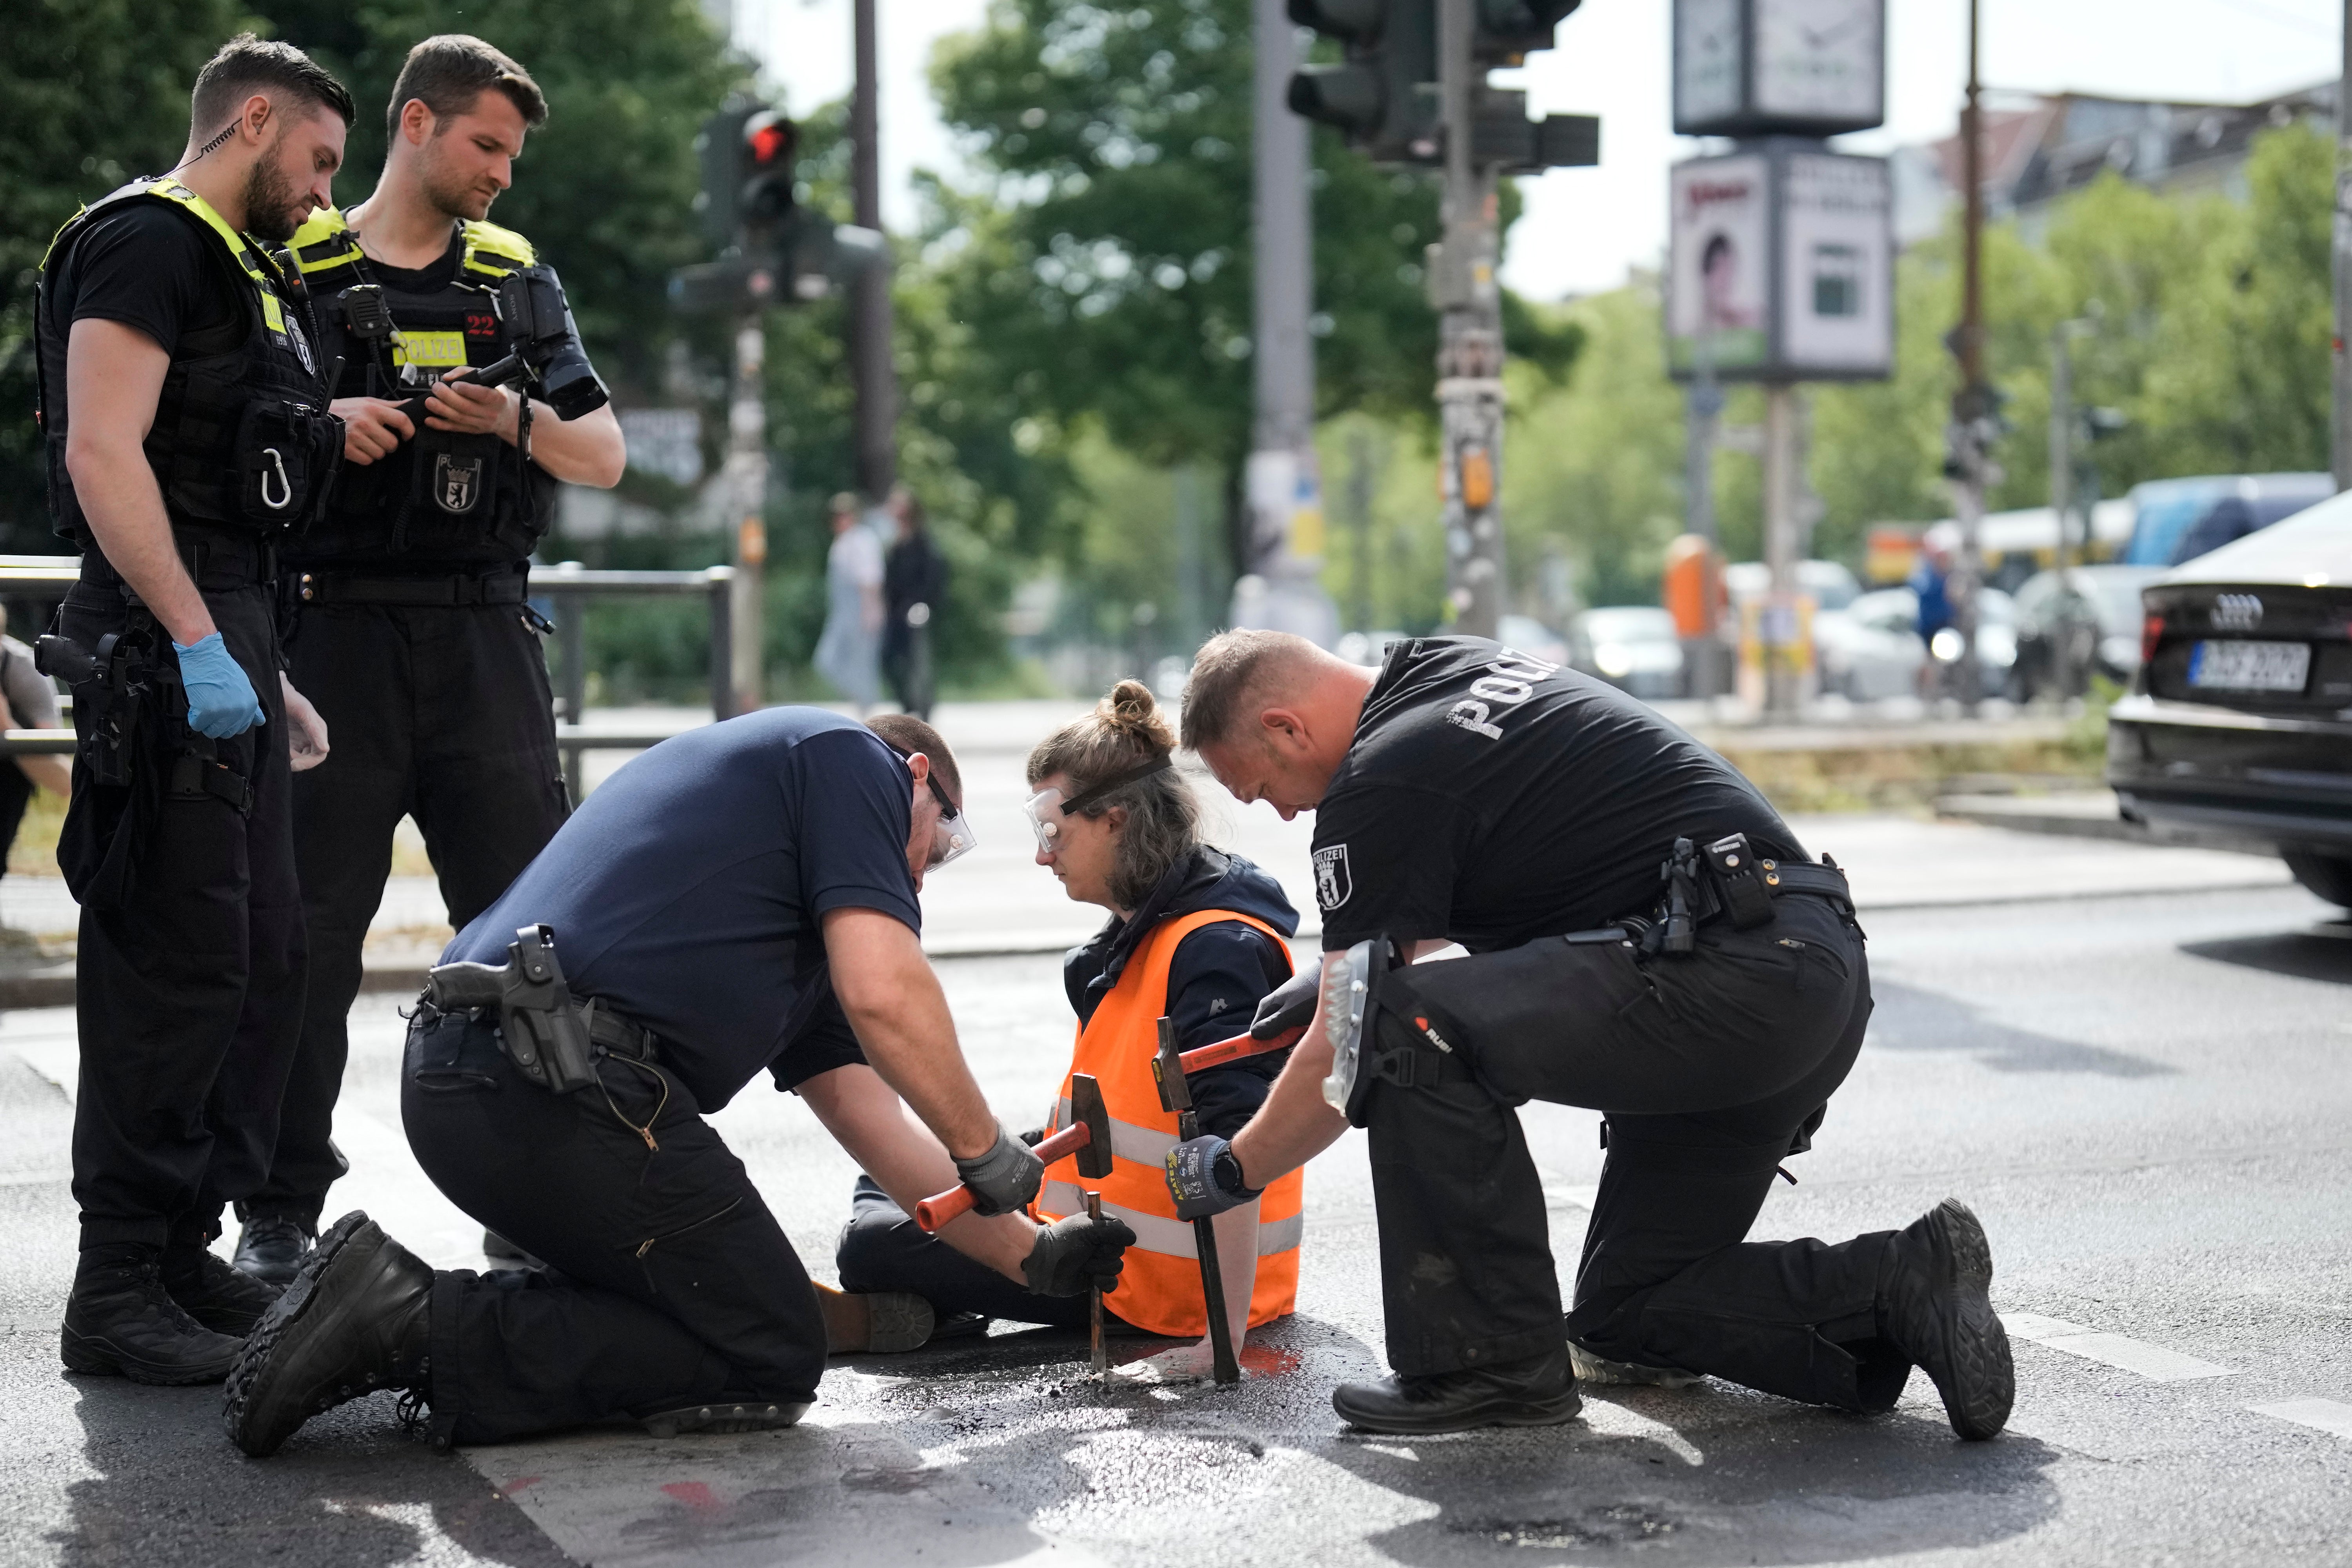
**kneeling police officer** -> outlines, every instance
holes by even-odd
[[[348,1051],[347,1017],[362,981],[363,941],[385,885],[396,823],[413,815],[431,853],[453,928],[466,927],[552,837],[568,812],[536,613],[525,604],[530,554],[551,525],[558,480],[609,488],[624,468],[624,437],[578,341],[557,279],[524,237],[485,220],[547,103],[523,67],[479,38],[445,34],[412,48],[390,95],[387,162],[371,196],[347,213],[322,207],[293,236],[292,255],[317,305],[324,364],[339,368],[333,408],[348,424],[351,447],[320,523],[288,548],[285,584],[292,676],[341,740],[333,765],[302,776],[294,790],[295,844],[311,966],[307,1005],[267,1184],[242,1203],[238,1268],[282,1285],[315,1234],[329,1187],[347,1168],[329,1135]],[[537,361],[519,387],[477,384],[518,348]],[[534,288],[548,307],[547,342],[526,341],[525,331]]]
[[[225,1203],[247,1196],[265,1175],[305,987],[289,816],[289,763],[322,757],[326,733],[281,673],[272,594],[276,546],[312,517],[341,447],[299,291],[268,250],[328,197],[353,107],[342,86],[298,50],[246,35],[225,46],[197,76],[187,150],[171,175],[131,182],[68,221],[44,261],[36,311],[39,402],[56,528],[82,550],[81,572],[38,649],[44,668],[71,687],[79,748],[58,861],[81,908],[76,992],[81,1056],[72,1156],[82,1246],[60,1345],[68,1368],[171,1384],[218,1381],[275,1290],[228,1268],[208,1252]]]
[[[1841,872],[1808,859],[1791,831],[1740,774],[1650,709],[1602,683],[1477,638],[1433,637],[1396,644],[1375,673],[1281,633],[1232,632],[1202,649],[1184,695],[1184,738],[1238,799],[1318,812],[1313,853],[1326,954],[1320,973],[1261,1005],[1261,1034],[1314,1020],[1262,1110],[1235,1137],[1182,1143],[1168,1156],[1170,1184],[1187,1215],[1230,1207],[1328,1146],[1352,1122],[1369,1129],[1391,1377],[1337,1389],[1333,1405],[1353,1426],[1397,1434],[1565,1422],[1580,1410],[1575,1377],[1667,1383],[1706,1373],[1790,1398],[1863,1412],[1891,1407],[1916,1364],[1929,1373],[1961,1437],[1990,1438],[2006,1423],[2014,1387],[2009,1344],[1988,1300],[1990,1250],[1975,1215],[1950,1199],[1907,1228],[1842,1241],[1746,1242],[1780,1162],[1805,1148],[1858,1052],[1872,1004],[1862,938]],[[1562,1316],[1541,1187],[1513,1108],[1532,1099],[1601,1110],[1607,1154],[1569,1314]],[[1453,942],[1471,957],[1410,963]]]
[[[971,847],[954,762],[929,726],[898,714],[863,725],[822,710],[783,707],[740,717],[664,742],[604,784],[499,900],[451,943],[411,1025],[404,1070],[403,1121],[420,1165],[458,1207],[551,1265],[551,1271],[435,1272],[357,1213],[328,1228],[229,1377],[226,1427],[247,1454],[271,1453],[312,1414],[373,1389],[402,1388],[430,1409],[436,1440],[484,1443],[626,1414],[657,1433],[790,1426],[813,1399],[829,1346],[827,1310],[745,1169],[704,1120],[762,1072],[805,1100],[825,1127],[906,1209],[961,1180],[979,1204],[940,1233],[950,1244],[1037,1292],[1066,1297],[1115,1283],[1133,1232],[1119,1220],[1076,1215],[1041,1227],[1017,1211],[1038,1194],[1044,1165],[990,1114],[961,1054],[940,988],[919,947],[918,895],[925,873]]]

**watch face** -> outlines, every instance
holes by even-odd
[[[1756,107],[1762,114],[1828,121],[1860,126],[1878,124],[1882,119],[1883,0],[1756,0]]]
[[[1677,128],[1706,124],[1737,115],[1743,104],[1742,0],[1678,0],[1675,10],[1676,70],[1675,116]]]

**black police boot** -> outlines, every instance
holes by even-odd
[[[281,1289],[290,1283],[315,1238],[315,1226],[290,1215],[257,1213],[244,1220],[233,1264],[238,1271]]]
[[[173,1300],[203,1327],[239,1339],[247,1337],[281,1292],[279,1287],[236,1269],[202,1245],[176,1240],[165,1248],[161,1264],[162,1279]]]
[[[428,1322],[434,1270],[389,1237],[362,1212],[353,1211],[325,1232],[297,1276],[251,1335],[229,1376],[223,1417],[227,1436],[242,1451],[256,1458],[270,1455],[309,1418],[343,1402],[383,1389],[423,1392],[429,1366]]]
[[[1955,1433],[1966,1439],[1988,1439],[2003,1429],[2015,1394],[2013,1362],[2006,1332],[1988,1298],[1992,1268],[1989,1242],[1978,1217],[1960,1201],[1949,1199],[1891,1238],[1877,1295],[1880,1334],[1928,1373],[1937,1387]]]
[[[1376,1432],[1402,1435],[1426,1435],[1468,1430],[1489,1426],[1531,1426],[1560,1424],[1574,1418],[1580,1411],[1580,1400],[1565,1347],[1538,1356],[1491,1367],[1426,1375],[1392,1375],[1375,1384],[1342,1384],[1332,1394],[1333,1408],[1353,1426]]]
[[[120,1242],[82,1250],[61,1330],[61,1357],[68,1371],[121,1375],[141,1383],[173,1385],[215,1383],[227,1374],[239,1351],[239,1340],[213,1331],[197,1322],[172,1299],[161,1278],[161,1247]]]

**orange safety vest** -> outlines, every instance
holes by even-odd
[[[1207,1322],[1192,1222],[1179,1219],[1167,1184],[1164,1158],[1178,1140],[1178,1116],[1161,1109],[1151,1065],[1158,1050],[1158,1019],[1167,1011],[1169,968],[1179,944],[1192,932],[1209,924],[1234,920],[1267,933],[1288,961],[1288,943],[1263,921],[1235,911],[1209,909],[1164,922],[1145,937],[1131,954],[1118,980],[1078,1034],[1070,1070],[1096,1077],[1112,1125],[1113,1171],[1097,1184],[1078,1175],[1075,1154],[1050,1164],[1032,1214],[1041,1224],[1085,1210],[1084,1192],[1091,1186],[1101,1193],[1103,1212],[1126,1221],[1139,1239],[1127,1252],[1118,1287],[1105,1295],[1105,1307],[1138,1328],[1169,1336],[1200,1336]],[[1247,1322],[1255,1327],[1295,1310],[1303,1214],[1303,1171],[1294,1170],[1266,1187],[1259,1206],[1258,1262]],[[1058,1129],[1070,1121],[1069,1084],[1066,1077],[1050,1121]]]

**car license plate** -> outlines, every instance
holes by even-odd
[[[2189,685],[2199,689],[2273,692],[2301,692],[2308,678],[2311,651],[2308,644],[2247,640],[2204,640],[2194,645],[2189,668]]]

